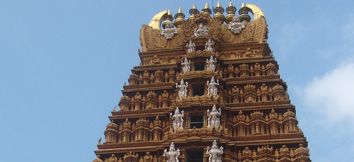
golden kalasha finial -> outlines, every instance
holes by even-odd
[[[211,14],[212,12],[210,8],[209,7],[208,1],[207,3],[206,1],[204,9],[202,9],[203,12]]]
[[[224,13],[224,9],[221,5],[220,0],[219,2],[218,0],[217,5],[214,9],[215,10],[213,10],[215,14],[214,17],[215,18],[220,21],[223,21],[225,18],[223,14]]]
[[[177,26],[177,27],[182,24],[185,20],[184,21],[185,15],[183,12],[182,8],[180,6],[177,12],[174,17],[175,19],[175,26]]]
[[[244,4],[246,3],[242,3],[242,6],[239,11],[240,16],[240,20],[241,22],[245,21],[249,22],[251,19],[250,15],[249,14],[250,10],[251,12],[250,8],[249,8]]]
[[[220,0],[218,0],[216,8],[217,7],[221,7],[221,5]]]
[[[229,23],[231,20],[232,22],[232,20],[235,15],[236,9],[237,11],[236,7],[234,7],[231,0],[229,2],[228,8],[227,6],[226,10],[227,14],[226,18],[226,22]]]
[[[191,9],[189,10],[190,16],[190,17],[188,18],[193,19],[196,13],[197,15],[199,13],[198,9],[197,9],[195,4],[193,4]]]

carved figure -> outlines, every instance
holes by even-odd
[[[170,117],[173,121],[173,130],[176,131],[182,129],[183,129],[183,122],[184,112],[182,109],[181,113],[178,107],[177,107],[175,111],[175,113],[173,116],[172,113],[170,113]]]
[[[198,27],[198,29],[197,27],[194,31],[194,35],[195,37],[199,37],[208,36],[208,34],[209,28],[207,27],[202,23],[200,23]]]
[[[186,58],[185,57],[181,63],[182,67],[182,73],[185,73],[190,72],[190,67],[191,61]]]
[[[180,151],[179,149],[176,150],[173,141],[170,145],[169,151],[168,152],[166,148],[164,151],[163,157],[167,158],[167,161],[165,162],[179,162]]]
[[[195,43],[192,42],[192,40],[190,40],[189,43],[186,44],[187,49],[187,53],[190,53],[195,51]]]
[[[239,34],[244,27],[245,29],[245,25],[242,21],[241,23],[240,20],[238,16],[236,15],[235,15],[232,20],[228,25],[228,29],[232,32],[236,34]]]
[[[214,72],[216,68],[216,64],[217,62],[216,58],[215,58],[212,56],[211,55],[209,60],[208,58],[206,61],[206,70],[209,71],[210,71]]]
[[[218,96],[218,90],[217,86],[219,85],[219,80],[215,81],[214,75],[213,78],[212,76],[210,83],[208,80],[207,83],[208,88],[207,91],[207,95],[215,97]]]
[[[180,82],[179,86],[177,82],[176,84],[176,88],[178,88],[178,95],[179,99],[181,99],[187,97],[187,92],[188,82],[184,82],[183,78]]]
[[[206,153],[207,154],[209,155],[209,162],[222,162],[223,147],[221,146],[219,149],[216,141],[215,139],[212,144],[211,150],[208,145]]]
[[[176,33],[177,35],[177,29],[174,24],[171,20],[168,19],[166,20],[162,23],[166,24],[164,29],[161,30],[161,35],[163,35],[167,40],[172,39],[172,38]]]
[[[214,128],[219,129],[220,127],[220,119],[221,113],[221,109],[220,107],[218,111],[215,104],[214,106],[213,104],[212,110],[210,113],[208,108],[207,112],[208,118],[208,126],[206,127],[210,128]]]
[[[205,43],[205,47],[204,51],[206,51],[213,52],[214,50],[214,48],[212,46],[214,45],[214,41],[209,38],[207,42]]]

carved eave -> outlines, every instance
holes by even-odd
[[[161,31],[153,28],[147,25],[142,26],[140,33],[140,37],[142,52],[156,51],[170,49],[179,49],[184,48],[186,44],[189,40],[194,39],[194,29],[197,28],[197,23],[198,19],[189,19],[179,26],[177,33],[172,39],[168,40],[161,36]],[[240,34],[235,34],[230,31],[226,26],[222,24],[218,21],[214,19],[209,18],[207,26],[209,29],[209,37],[216,40],[220,40],[220,43],[230,43],[230,44],[249,43],[253,42],[260,43],[265,43],[267,39],[267,35],[268,31],[267,24],[265,19],[262,15],[261,17],[248,23],[247,24]]]

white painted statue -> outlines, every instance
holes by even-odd
[[[242,21],[241,23],[240,20],[238,16],[236,14],[233,18],[233,19],[228,25],[228,29],[232,32],[236,34],[239,34],[244,27],[245,29],[245,25]]]
[[[187,53],[190,53],[195,51],[195,43],[192,42],[192,40],[190,40],[189,43],[186,44],[187,49]]]
[[[213,71],[214,72],[216,68],[216,64],[217,62],[216,58],[215,58],[212,56],[211,55],[209,60],[208,58],[206,61],[206,70],[209,71]]]
[[[200,23],[198,27],[198,29],[197,27],[194,31],[194,36],[197,37],[208,36],[208,34],[209,28],[207,27],[202,23]]]
[[[214,45],[214,41],[209,38],[207,42],[205,43],[205,47],[204,51],[206,51],[213,52],[214,50],[212,46]]]
[[[219,85],[219,80],[215,81],[214,75],[213,78],[212,76],[210,83],[208,80],[207,83],[207,87],[208,85],[207,91],[207,95],[215,97],[218,96],[218,90],[217,86]]]
[[[206,153],[207,154],[209,155],[209,162],[222,162],[223,147],[221,146],[219,149],[216,141],[215,139],[212,144],[211,150],[208,145]]]
[[[173,141],[170,145],[169,151],[168,152],[166,148],[164,151],[164,152],[163,156],[168,159],[167,160],[166,162],[179,162],[180,151],[179,149],[176,150]]]
[[[211,128],[219,129],[220,127],[220,121],[221,113],[221,109],[220,107],[218,111],[215,104],[214,106],[213,104],[212,110],[210,113],[208,108],[207,112],[208,118],[208,126],[206,127]]]
[[[183,122],[184,112],[182,109],[181,113],[178,107],[177,107],[175,111],[175,113],[173,116],[171,112],[170,114],[170,117],[173,121],[172,127],[173,127],[174,132],[180,129],[183,129]]]
[[[161,30],[161,35],[163,35],[167,40],[172,39],[172,38],[176,33],[177,35],[177,29],[171,20],[168,19],[163,22],[166,24],[164,29]]]
[[[180,82],[179,86],[177,82],[176,84],[176,88],[178,88],[178,97],[179,99],[183,99],[183,98],[187,97],[187,92],[188,82],[184,82],[183,78]]]
[[[190,72],[190,67],[191,61],[186,58],[185,57],[181,63],[182,67],[182,73],[185,73]]]

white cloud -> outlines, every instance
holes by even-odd
[[[354,121],[354,60],[341,65],[333,70],[319,77],[315,77],[305,88],[303,92],[304,97],[306,106],[321,115],[329,122],[333,124],[345,121]]]

